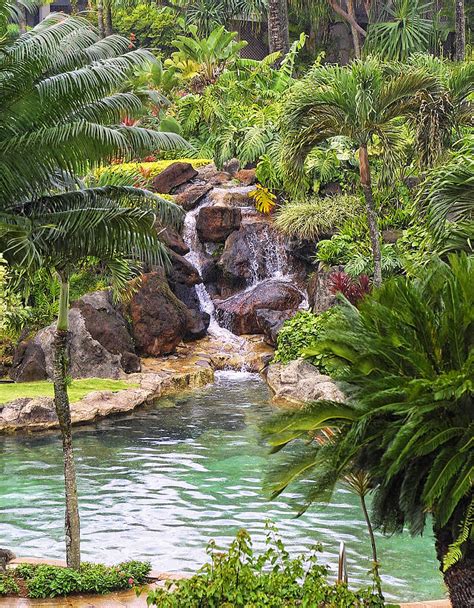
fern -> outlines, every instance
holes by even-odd
[[[464,519],[460,527],[460,532],[457,538],[449,547],[448,551],[443,559],[443,572],[445,572],[463,558],[463,545],[473,537],[474,531],[474,498],[472,498],[471,502],[467,509]]]

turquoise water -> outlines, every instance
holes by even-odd
[[[239,528],[250,530],[258,546],[262,544],[265,519],[270,519],[277,524],[285,542],[292,553],[302,553],[317,541],[324,545],[322,560],[336,567],[339,539],[347,542],[349,581],[367,584],[370,550],[361,513],[352,494],[341,488],[330,507],[317,506],[297,520],[287,497],[275,502],[267,502],[261,493],[262,477],[268,461],[266,448],[259,436],[257,425],[271,413],[266,385],[256,376],[231,374],[220,374],[217,384],[173,399],[161,400],[156,406],[141,410],[126,418],[112,419],[75,430],[75,444],[79,483],[83,558],[112,563],[131,558],[150,559],[155,569],[162,571],[193,571],[206,560],[205,545],[211,537],[225,547]],[[52,435],[0,437],[1,463],[0,488],[1,546],[11,547],[18,555],[63,558],[63,516],[61,447],[58,438]],[[407,537],[380,538],[378,542],[386,595],[397,600],[440,598],[443,593],[431,536],[414,539]]]

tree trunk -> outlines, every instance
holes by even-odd
[[[376,544],[375,537],[373,529],[368,511],[364,494],[360,494],[360,498],[362,510],[364,515],[371,544],[372,551],[373,567],[373,571],[375,583],[379,597],[383,598],[383,594],[381,584],[381,580],[379,570],[379,565]]]
[[[105,38],[104,12],[103,0],[98,0],[97,3],[97,12],[98,24],[99,34],[100,38]]]
[[[65,494],[65,521],[66,555],[67,566],[76,569],[80,568],[80,524],[75,467],[73,452],[70,408],[67,387],[68,354],[67,350],[68,342],[69,282],[61,277],[58,321],[53,346],[53,364],[54,402],[62,437],[64,466]]]
[[[370,236],[371,242],[374,265],[374,276],[373,281],[375,286],[380,286],[382,282],[381,255],[380,240],[380,236],[377,224],[377,216],[374,208],[370,169],[368,158],[367,145],[362,145],[359,150],[360,178],[366,204],[366,211]]]
[[[330,7],[339,15],[351,25],[363,38],[367,38],[367,33],[360,25],[353,16],[351,16],[348,12],[344,10],[338,0],[327,0]]]
[[[287,0],[269,0],[268,5],[268,29],[269,47],[270,53],[280,51],[283,55],[287,53],[289,49],[289,30],[288,11]]]
[[[465,4],[464,0],[455,0],[455,57],[456,61],[464,61],[465,57],[466,35],[465,8]]]
[[[351,17],[352,21],[350,24],[353,41],[355,56],[358,60],[361,56],[361,48],[359,34],[357,30],[354,25],[355,21],[356,21],[355,16],[354,5],[353,0],[347,0],[348,13]]]
[[[468,540],[465,545],[464,557],[445,572],[443,572],[444,581],[448,589],[451,602],[452,608],[469,608],[474,606],[474,541]],[[435,529],[436,546],[437,558],[441,565],[450,545],[455,539],[454,539],[450,528]]]
[[[110,36],[114,33],[113,32],[112,7],[111,6],[110,0],[105,4],[104,9],[104,16],[105,32],[105,36]]]
[[[27,30],[27,26],[26,11],[24,7],[20,5],[19,6],[19,17],[18,21],[19,29],[20,34],[25,34]]]

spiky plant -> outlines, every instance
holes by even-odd
[[[142,109],[141,98],[125,88],[132,71],[152,61],[151,55],[139,50],[127,53],[129,41],[117,36],[100,41],[97,33],[85,20],[55,15],[8,45],[0,30],[0,248],[8,262],[19,267],[25,275],[45,266],[58,274],[60,282],[60,307],[54,343],[54,400],[63,442],[66,503],[66,553],[68,565],[78,569],[80,562],[80,532],[75,469],[72,449],[71,418],[67,388],[67,342],[69,295],[69,278],[77,265],[89,256],[96,256],[109,266],[116,286],[122,286],[129,276],[130,263],[146,255],[156,263],[163,262],[165,253],[159,246],[153,228],[156,213],[163,222],[178,221],[180,211],[177,207],[147,192],[124,187],[82,188],[80,178],[85,172],[117,157],[130,158],[152,149],[182,148],[186,144],[179,136],[120,125],[122,116],[133,115]],[[9,14],[9,6],[1,0],[0,14]]]
[[[353,471],[364,470],[370,475],[373,491],[372,513],[375,524],[386,533],[400,532],[407,526],[413,535],[421,533],[432,519],[438,557],[450,595],[453,608],[464,608],[474,601],[474,533],[472,511],[474,496],[474,399],[474,257],[450,255],[448,264],[435,259],[414,281],[403,276],[389,280],[354,307],[347,303],[343,309],[343,320],[337,330],[328,331],[324,342],[313,348],[315,353],[333,356],[340,366],[340,374],[347,382],[345,404],[323,401],[310,404],[300,410],[285,414],[270,422],[265,429],[274,451],[283,449],[287,456],[270,475],[269,481],[274,497],[296,480],[302,480],[301,490],[306,499],[303,511],[315,500],[330,500],[337,482]],[[330,441],[313,441],[327,427],[333,430]]]
[[[333,66],[315,67],[301,82],[294,86],[284,107],[282,128],[284,136],[285,162],[288,186],[293,189],[301,189],[305,182],[304,168],[307,157],[317,145],[335,136],[342,135],[350,139],[358,150],[361,187],[364,195],[374,262],[374,282],[377,286],[382,282],[380,239],[373,196],[368,148],[377,137],[383,149],[385,173],[393,172],[398,164],[403,140],[399,119],[413,114],[418,108],[417,96],[422,92],[437,87],[436,79],[419,68],[408,68],[401,73],[394,73],[375,58],[370,57],[363,61],[356,61],[345,67]]]

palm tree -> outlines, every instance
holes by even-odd
[[[289,31],[288,8],[288,4],[287,0],[268,0],[267,14],[268,18],[268,29],[269,49],[270,53],[279,52],[285,55],[289,50]]]
[[[66,552],[68,565],[77,569],[80,563],[79,520],[67,390],[67,320],[69,277],[76,264],[89,255],[97,256],[110,266],[116,284],[120,287],[129,275],[129,266],[121,257],[139,258],[148,250],[156,262],[164,262],[163,254],[152,231],[154,215],[150,210],[135,207],[138,199],[151,200],[159,219],[165,223],[177,219],[179,212],[177,207],[143,191],[116,187],[84,189],[78,177],[102,163],[118,157],[133,158],[143,152],[158,149],[182,149],[186,145],[180,136],[120,125],[123,115],[134,115],[142,109],[142,100],[125,86],[132,71],[149,63],[153,59],[148,53],[139,50],[124,54],[129,41],[116,35],[100,41],[95,30],[85,20],[55,15],[9,45],[1,42],[0,69],[0,249],[7,260],[27,273],[45,265],[59,274],[61,288],[60,309],[54,346],[54,381],[55,405],[63,441],[66,500]],[[9,6],[1,2],[0,14],[8,14]]]
[[[304,510],[316,499],[330,500],[336,483],[351,471],[363,470],[369,474],[373,485],[372,515],[375,525],[387,533],[401,532],[407,526],[413,535],[422,533],[427,523],[432,520],[438,558],[450,596],[453,608],[465,608],[474,602],[474,452],[473,448],[474,410],[472,383],[474,371],[474,257],[450,255],[448,263],[436,260],[415,279],[400,277],[389,280],[355,307],[346,303],[343,308],[343,323],[310,352],[330,354],[340,366],[340,375],[346,382],[346,403],[317,402],[271,421],[266,428],[274,451],[284,449],[289,459],[277,467],[269,479],[275,496],[296,480],[304,480],[301,489],[306,499]],[[328,427],[332,429],[332,441],[307,441]]]
[[[374,264],[374,283],[379,286],[382,280],[380,242],[376,210],[374,205],[368,148],[377,137],[384,148],[384,167],[386,172],[394,170],[398,160],[402,138],[399,123],[400,118],[414,113],[418,107],[417,96],[420,91],[434,87],[436,79],[421,69],[412,68],[398,74],[387,71],[381,63],[372,56],[363,61],[356,61],[345,67],[331,66],[316,67],[299,83],[292,90],[284,107],[282,129],[284,138],[283,145],[288,187],[293,190],[302,188],[304,183],[304,165],[309,153],[319,144],[335,136],[343,135],[349,138],[358,149],[360,181],[365,200]]]
[[[465,5],[464,0],[455,0],[455,57],[456,61],[464,61],[465,57],[466,35],[466,28]]]

